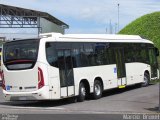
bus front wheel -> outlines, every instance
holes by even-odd
[[[142,83],[142,87],[144,87],[148,86],[150,81],[150,77],[148,73],[145,72],[144,75],[144,82]]]

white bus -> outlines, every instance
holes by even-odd
[[[50,33],[46,34],[42,34],[40,38],[35,39],[17,40],[5,43],[3,46],[2,67],[2,74],[3,78],[2,82],[2,86],[5,99],[10,101],[19,100],[52,100],[66,98],[75,96],[80,101],[84,101],[88,95],[92,95],[95,100],[101,97],[104,90],[115,88],[123,88],[126,86],[133,85],[139,83],[143,86],[147,86],[151,80],[159,79],[159,72],[158,68],[157,57],[159,54],[158,49],[154,47],[153,43],[151,41],[144,39],[139,36],[129,35],[114,35],[72,34],[64,35],[57,33]]]

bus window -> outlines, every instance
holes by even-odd
[[[95,47],[96,61],[97,65],[103,65],[105,60],[105,54],[104,56],[105,50],[105,46],[106,48],[105,44],[101,43],[97,43],[96,42]]]
[[[33,67],[37,59],[38,52],[38,48],[39,42],[38,40],[29,40],[25,41],[19,41],[9,42],[4,45],[4,55],[3,57],[4,63],[8,69],[13,70],[28,69]]]
[[[46,43],[46,58],[48,62],[51,66],[58,67],[58,66],[57,63],[58,65],[57,60],[57,55],[55,45],[55,43]]]
[[[156,56],[159,56],[159,52],[158,48],[155,47],[155,52]]]

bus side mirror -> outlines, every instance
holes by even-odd
[[[158,48],[155,48],[155,52],[156,56],[159,56],[159,52]]]

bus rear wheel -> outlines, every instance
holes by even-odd
[[[140,85],[143,87],[144,87],[148,86],[150,82],[150,78],[149,74],[145,72],[144,75],[144,82]]]
[[[97,99],[101,98],[102,94],[102,85],[100,81],[99,80],[95,80],[94,85],[93,99]]]
[[[86,88],[83,82],[81,82],[79,86],[79,94],[77,98],[78,103],[79,102],[83,102],[85,100],[86,96]]]

